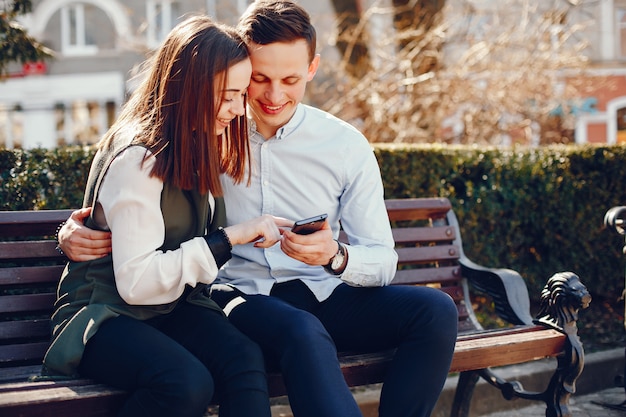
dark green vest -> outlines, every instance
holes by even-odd
[[[218,306],[204,293],[205,285],[200,283],[193,289],[189,288],[180,299],[170,304],[147,306],[134,306],[126,304],[117,292],[113,270],[112,255],[86,262],[69,262],[64,270],[58,287],[55,311],[52,317],[52,342],[44,358],[43,375],[60,375],[75,376],[87,340],[96,333],[101,323],[110,318],[123,314],[142,320],[169,313],[180,302],[188,302],[218,310]],[[180,244],[194,237],[202,235],[224,224],[225,216],[222,198],[216,199],[215,212],[212,223],[208,195],[202,195],[195,191],[185,191],[165,182],[161,197],[161,208],[165,225],[165,240],[160,249],[171,250],[179,248]],[[97,151],[92,164],[87,184],[83,205],[94,207],[100,188],[101,182],[114,158],[130,146],[142,146],[133,144],[133,134],[118,134],[118,138],[110,149]],[[86,222],[91,228],[96,223],[93,218]]]

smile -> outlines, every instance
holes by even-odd
[[[273,106],[262,104],[263,109],[267,112],[274,113],[278,112],[283,109],[286,105],[286,104],[275,106]]]

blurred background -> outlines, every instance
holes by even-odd
[[[518,144],[535,146],[558,143],[594,143],[613,144],[626,142],[626,0],[298,0],[310,13],[318,31],[318,50],[322,57],[320,71],[310,86],[306,101],[344,118],[362,130],[371,142],[513,145]],[[206,13],[223,22],[233,24],[251,1],[247,0],[51,0],[18,1],[0,0],[0,147],[24,149],[95,143],[112,123],[125,99],[135,86],[140,64],[157,47],[171,28],[190,13]],[[26,40],[37,41],[49,57],[29,50],[26,43],[11,41],[20,30]]]

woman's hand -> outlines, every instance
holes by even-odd
[[[254,247],[266,248],[270,247],[281,240],[281,236],[283,232],[283,228],[291,227],[293,221],[282,218],[269,215],[264,215],[239,224],[226,227],[224,230],[227,234],[232,245],[244,244],[254,242]]]

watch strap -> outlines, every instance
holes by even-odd
[[[325,270],[331,274],[335,275],[339,275],[343,273],[347,265],[348,257],[348,252],[344,244],[335,239],[338,245],[338,249],[336,253],[329,261],[324,267]],[[331,266],[337,257],[342,257],[343,261],[339,267],[335,269]]]

